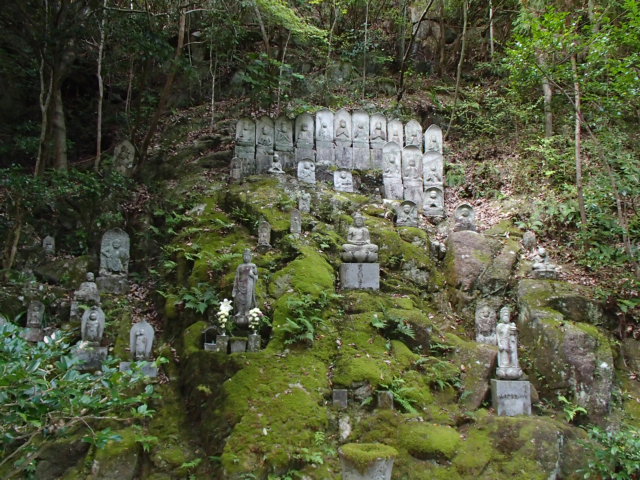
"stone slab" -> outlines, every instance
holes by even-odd
[[[91,371],[100,370],[103,362],[107,357],[107,347],[90,347],[78,348],[75,352],[75,356],[80,359],[80,363],[78,365],[78,369],[82,371]]]
[[[273,154],[257,153],[255,159],[255,173],[259,174],[267,172],[272,165],[273,161]]]
[[[343,263],[340,267],[340,275],[341,287],[343,290],[354,289],[364,289],[379,290],[380,286],[380,263]]]
[[[123,276],[101,276],[96,278],[96,283],[100,292],[103,293],[109,293],[121,295],[126,293],[129,291],[129,287],[128,280]]]
[[[258,334],[251,334],[248,336],[247,347],[247,351],[250,352],[256,352],[260,350],[261,346],[261,336]]]
[[[353,157],[353,168],[360,170],[367,170],[371,169],[371,165],[370,150],[368,144],[361,146],[355,145],[352,147]]]
[[[350,146],[344,146],[338,143],[337,142],[335,150],[335,163],[338,168],[349,169],[349,170],[353,169],[353,163],[354,165],[353,156],[353,148]]]
[[[246,352],[247,348],[247,340],[245,339],[241,339],[243,340],[237,339],[239,340],[230,340],[230,353],[237,353]]]
[[[295,168],[296,165],[294,151],[277,151],[280,161],[282,165],[283,169],[287,170]]]
[[[322,165],[331,166],[335,165],[335,151],[333,143],[322,142],[318,142],[316,146],[316,161],[318,165]]]
[[[315,162],[316,158],[316,153],[314,149],[310,147],[309,148],[295,147],[295,160],[296,164],[304,160],[311,160]]]
[[[158,376],[158,368],[150,364],[148,364],[141,367],[142,373],[146,376],[154,378]],[[121,362],[119,366],[120,371],[123,372],[131,370],[131,366],[132,362]]]
[[[382,148],[372,148],[370,152],[371,166],[372,169],[382,170],[384,167],[383,152]]]
[[[348,406],[348,389],[333,389],[332,398],[332,402],[334,407],[342,409],[346,409]]]
[[[512,381],[491,379],[492,403],[493,407],[499,416],[531,415],[531,385],[529,381]]]
[[[394,397],[392,392],[388,391],[378,391],[377,394],[377,405],[378,409],[387,409],[394,410]]]

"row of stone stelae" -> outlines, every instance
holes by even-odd
[[[107,358],[108,348],[104,344],[104,336],[106,317],[102,308],[101,293],[124,294],[129,290],[128,277],[130,242],[128,234],[120,229],[106,231],[102,238],[100,254],[100,267],[98,279],[92,272],[87,272],[86,279],[73,294],[70,306],[69,320],[72,325],[79,325],[81,339],[73,349],[73,353],[79,360],[78,369],[90,371],[99,370],[103,361]],[[154,366],[147,363],[151,361],[155,333],[153,328],[145,319],[132,325],[129,339],[131,360],[141,363],[143,372],[149,376],[157,376],[157,370]],[[39,342],[55,334],[55,328],[45,324],[46,308],[41,300],[33,300],[28,305],[26,325],[20,336],[31,342]],[[43,253],[49,258],[55,255],[55,238],[48,235],[43,241]],[[131,369],[131,362],[121,362],[120,369],[125,370]]]
[[[325,142],[344,145],[367,144],[374,148],[381,148],[386,142],[393,142],[401,147],[416,146],[423,152],[436,151],[442,154],[442,130],[436,125],[432,125],[424,131],[418,121],[413,119],[404,124],[398,119],[389,120],[383,115],[378,113],[370,115],[366,112],[358,110],[351,113],[344,109],[334,113],[326,108],[313,115],[306,113],[297,116],[294,120],[281,116],[274,120],[265,115],[255,121],[250,118],[242,118],[237,121],[235,141],[237,146],[254,146],[270,150],[288,151],[294,147],[318,146]]]

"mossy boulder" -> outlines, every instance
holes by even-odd
[[[433,424],[422,422],[408,422],[400,426],[399,433],[400,445],[404,448],[414,457],[423,460],[429,460],[444,461],[451,460],[455,455],[461,441],[460,434],[453,428],[449,426]]]
[[[613,356],[610,340],[604,331],[592,325],[576,321],[554,308],[557,303],[554,296],[557,291],[566,292],[572,287],[566,283],[549,280],[521,280],[518,287],[518,302],[520,313],[518,324],[524,356],[530,365],[529,375],[541,397],[554,400],[559,393],[588,410],[590,416],[599,417],[608,413],[609,409],[614,375]],[[577,318],[587,318],[581,315]]]
[[[68,288],[77,288],[81,282],[85,281],[87,271],[97,271],[97,261],[93,256],[87,255],[69,258],[59,258],[46,262],[40,264],[33,269],[35,275],[42,281],[55,284],[60,284]]]
[[[466,410],[475,410],[479,408],[484,401],[488,399],[490,391],[490,379],[494,377],[495,371],[497,364],[497,347],[488,345],[479,344],[475,342],[465,342],[456,346],[455,351],[450,360],[456,365],[460,365],[462,372],[461,377],[462,391],[459,402],[462,407]]]
[[[517,262],[519,253],[521,249],[520,243],[508,238],[504,244],[501,250],[488,267],[483,271],[478,279],[476,288],[481,291],[484,295],[492,295],[505,294],[511,285],[513,276],[513,271]]]
[[[62,477],[75,466],[87,454],[90,445],[76,436],[69,436],[71,437],[58,440],[47,444],[39,454],[35,476],[36,480],[54,480]]]
[[[460,231],[451,233],[446,241],[447,251],[444,261],[444,277],[446,281],[452,306],[459,311],[467,311],[475,295],[474,291],[478,285],[478,281],[481,275],[492,265],[494,256],[499,252],[502,247],[500,242],[473,231]],[[507,266],[500,268],[496,267],[495,274],[489,275],[503,278],[506,274]],[[491,285],[491,279],[487,278],[486,284]]]
[[[92,469],[92,474],[87,478],[93,480],[132,480],[136,476],[139,466],[141,449],[141,445],[136,441],[136,432],[132,427],[113,432],[121,437],[119,441],[113,440],[109,441],[106,446],[97,450],[95,456]]]
[[[587,435],[580,429],[571,427],[551,419],[536,417],[494,417],[486,416],[463,432],[464,439],[451,463],[462,478],[476,478],[490,480],[501,478],[515,478],[529,480],[547,480],[551,478],[579,479],[583,476],[576,471],[585,464],[586,459],[576,439],[584,439]]]

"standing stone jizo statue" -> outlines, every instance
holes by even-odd
[[[497,378],[508,380],[515,380],[520,378],[523,373],[519,366],[518,353],[517,329],[515,323],[510,321],[510,308],[507,305],[500,310],[500,317],[499,322],[496,327],[496,336],[499,353],[498,354],[498,367],[496,372]]]
[[[257,306],[256,297],[256,288],[258,277],[258,270],[256,265],[252,261],[252,254],[248,248],[244,253],[243,260],[245,262],[238,266],[236,273],[232,294],[236,310],[235,321],[238,326],[247,326],[249,322],[249,311]]]

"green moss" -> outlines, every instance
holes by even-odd
[[[113,433],[119,436],[121,440],[111,440],[102,448],[97,450],[96,455],[96,460],[100,461],[102,459],[117,457],[123,455],[137,452],[138,448],[135,429],[131,428],[124,428]]]
[[[398,452],[395,448],[379,443],[364,443],[360,444],[354,443],[344,444],[340,449],[341,455],[352,464],[353,464],[358,471],[364,472],[375,462],[380,459],[391,459],[397,457]]]
[[[202,336],[204,332],[209,326],[206,321],[200,321],[193,324],[184,330],[182,338],[183,348],[183,355],[188,356],[196,352],[201,351],[203,347],[202,342]]]
[[[522,230],[514,226],[510,220],[502,220],[497,224],[493,226],[484,232],[483,231],[484,235],[489,236],[502,236],[522,238],[523,234]]]
[[[495,450],[493,449],[491,440],[487,431],[476,429],[469,432],[466,439],[462,442],[455,456],[452,461],[452,464],[461,475],[468,476],[478,476],[496,454]]]
[[[419,459],[426,460],[428,459],[441,461],[452,459],[455,455],[461,441],[459,433],[451,427],[424,423],[425,422],[411,422],[401,425],[399,433],[400,445],[408,451],[413,456]]]
[[[279,296],[285,293],[285,289],[290,288],[301,294],[310,294],[316,296],[323,292],[331,292],[335,290],[334,284],[335,276],[331,266],[324,257],[311,247],[306,246],[300,248],[300,256],[290,263],[283,269],[278,272],[272,277],[269,287],[269,292],[275,296]]]

